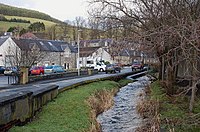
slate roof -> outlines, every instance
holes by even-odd
[[[87,57],[93,53],[100,48],[98,47],[83,47],[85,48],[80,48],[80,54],[79,52],[80,56],[81,57]]]
[[[0,37],[0,46],[9,38],[7,37]]]
[[[133,50],[125,49],[119,54],[122,56],[141,56],[141,53],[142,52]]]
[[[13,39],[13,40],[18,46],[21,50],[32,50],[30,49],[34,46],[32,45],[37,45],[40,49],[41,51],[54,52],[64,52],[65,48],[70,47],[70,50],[75,51],[75,49],[73,49],[73,46],[69,46],[70,44],[66,42],[62,41],[45,40],[37,39]]]

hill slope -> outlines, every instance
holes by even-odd
[[[34,18],[41,19],[54,22],[56,23],[60,23],[62,22],[58,20],[54,18],[53,18],[50,16],[44,13],[40,13],[42,12],[27,9],[19,8],[11,6],[5,5],[0,3],[0,14],[11,16],[29,17]]]

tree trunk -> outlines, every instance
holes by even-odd
[[[193,110],[195,100],[196,88],[196,83],[193,79],[192,84],[192,90],[190,102],[189,109],[190,114]]]
[[[189,112],[192,112],[193,110],[195,99],[196,91],[197,77],[197,72],[199,71],[196,71],[198,65],[197,64],[197,57],[198,59],[197,54],[195,50],[194,51],[192,55],[193,55],[192,59],[193,57],[192,62],[192,69],[191,67],[192,71],[192,90],[190,102],[189,108]]]

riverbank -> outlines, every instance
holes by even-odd
[[[190,98],[186,95],[169,97],[165,92],[164,88],[162,88],[160,83],[156,80],[150,87],[146,87],[145,91],[147,95],[147,98],[139,103],[137,108],[141,116],[145,119],[146,119],[145,125],[137,129],[141,132],[146,131],[157,131],[157,132],[161,131],[182,132],[199,132],[200,130],[200,99],[195,100],[195,105],[193,113],[189,113],[189,102]]]
[[[94,117],[95,113],[91,112],[95,110],[91,108],[95,106],[93,105],[88,106],[89,98],[95,95],[101,91],[113,91],[111,92],[106,92],[102,95],[104,95],[107,93],[113,93],[108,97],[112,99],[112,97],[121,86],[122,84],[124,85],[131,81],[130,80],[127,80],[123,81],[116,82],[112,81],[104,81],[96,82],[81,86],[77,87],[77,88],[66,91],[58,95],[57,98],[50,102],[45,106],[42,108],[41,112],[39,112],[31,122],[24,126],[16,126],[9,130],[11,132],[16,132],[27,131],[25,132],[33,131],[38,132],[43,131],[41,132],[58,131],[56,132],[63,131],[72,132],[77,131],[75,132],[90,131],[95,131],[94,126],[98,126],[95,124],[97,123],[94,119]],[[107,101],[106,108],[112,106],[112,102],[113,101]],[[107,97],[99,104],[103,105],[101,104],[106,102]],[[99,128],[95,129],[98,130]]]

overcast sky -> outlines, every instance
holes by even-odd
[[[22,7],[23,8],[36,10],[47,14],[62,21],[67,20],[71,20],[71,21],[75,19],[75,17],[80,16],[84,17],[85,19],[87,16],[87,10],[88,4],[86,1],[88,0],[0,0],[0,4],[1,3],[18,7]]]

